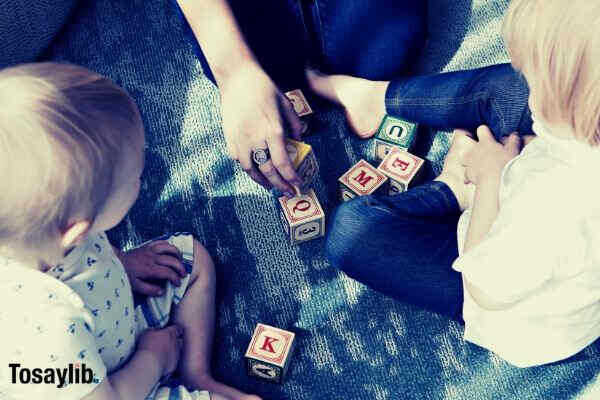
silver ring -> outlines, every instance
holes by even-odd
[[[257,148],[252,150],[252,158],[255,163],[260,166],[261,165],[267,162],[270,158],[270,154],[268,148],[266,149],[259,149]]]

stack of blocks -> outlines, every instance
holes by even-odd
[[[418,126],[417,124],[412,123],[386,115],[380,125],[374,140],[375,157],[378,162],[381,162],[393,148],[400,148],[408,151],[415,142]]]
[[[375,159],[382,162],[377,169],[362,159],[339,178],[339,194],[342,201],[348,201],[358,196],[371,195],[381,191],[390,195],[394,195],[405,191],[414,180],[421,170],[424,160],[407,152],[415,141],[418,125],[386,115],[380,125],[374,140],[374,147]]]

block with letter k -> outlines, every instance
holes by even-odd
[[[281,383],[289,367],[290,355],[294,346],[295,333],[263,324],[258,323],[255,330],[245,356],[247,364],[247,369],[248,375],[258,377],[272,382]]]

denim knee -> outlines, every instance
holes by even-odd
[[[364,249],[360,241],[373,232],[375,227],[381,223],[385,213],[383,207],[378,207],[379,203],[375,197],[369,196],[363,196],[342,204],[337,208],[329,224],[325,250],[326,256],[332,265],[346,272],[351,268],[352,262],[358,256],[357,252],[363,252]]]
[[[532,134],[531,112],[528,106],[529,88],[524,78],[512,68],[510,64],[489,67],[490,74],[481,74],[485,77],[477,81],[473,90],[477,92],[482,92],[486,94],[485,101],[481,104],[484,108],[481,113],[488,116],[488,124],[498,139],[515,132],[522,134]]]

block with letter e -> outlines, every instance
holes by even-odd
[[[396,148],[391,150],[378,167],[378,170],[389,178],[389,187],[388,194],[393,195],[398,194],[407,190],[410,184],[414,182],[421,171],[424,160],[406,151]]]
[[[248,375],[258,377],[276,383],[282,383],[289,366],[292,352],[295,344],[295,333],[260,323],[258,323],[255,329],[251,340],[245,355]]]
[[[387,181],[387,177],[364,160],[361,160],[352,167],[343,175],[338,179],[339,185],[339,194],[342,201],[348,201],[357,196],[370,195],[375,193]]]
[[[286,233],[290,239],[291,244],[296,244],[324,236],[325,232],[325,215],[314,191],[310,190],[305,194],[291,198],[283,196],[278,199],[281,207],[281,212],[280,214]]]
[[[302,185],[298,187],[295,186],[297,192],[302,193],[306,192],[311,186],[318,171],[318,164],[311,146],[306,143],[287,138],[285,143],[286,149],[294,168],[302,180]]]
[[[408,151],[413,144],[416,138],[418,127],[418,125],[401,119],[386,115],[382,121],[375,136],[374,142],[375,152],[375,157],[377,161],[382,161],[392,148],[399,148]]]

